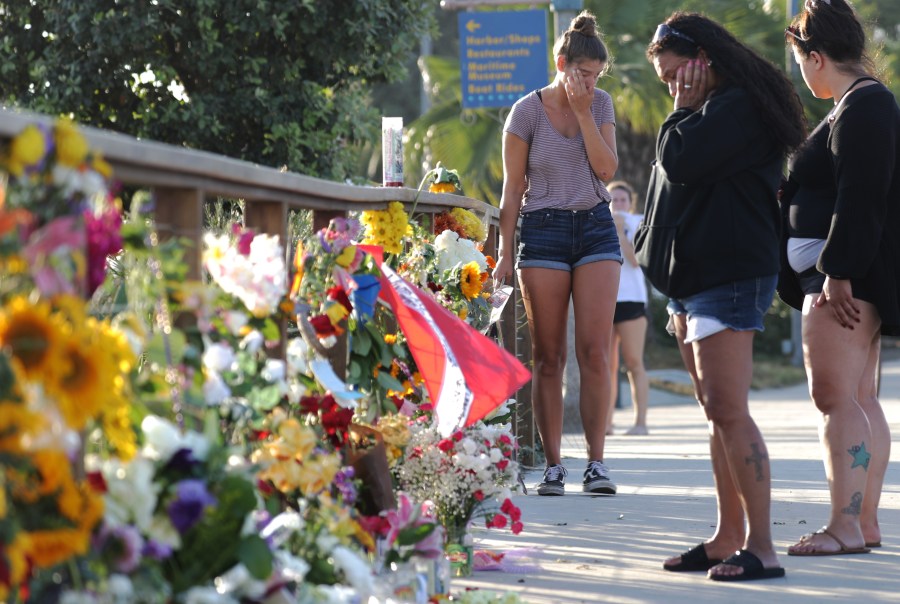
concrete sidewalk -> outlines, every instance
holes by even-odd
[[[541,569],[525,574],[478,570],[470,578],[453,580],[453,591],[467,587],[518,592],[527,603],[615,602],[620,603],[658,602],[823,602],[861,599],[876,602],[900,602],[900,447],[894,448],[881,503],[880,521],[884,546],[867,555],[820,557],[788,557],[784,550],[802,535],[826,524],[829,511],[829,499],[817,434],[819,415],[809,400],[805,384],[788,388],[751,392],[751,410],[766,440],[772,465],[772,531],[786,578],[742,583],[719,583],[708,580],[703,573],[672,573],[661,570],[662,562],[711,536],[717,512],[708,455],[707,429],[700,409],[691,398],[650,390],[649,436],[612,436],[607,438],[606,461],[620,492],[614,498],[581,494],[581,477],[586,461],[582,435],[569,434],[564,437],[564,463],[569,471],[566,497],[537,497],[532,487],[540,480],[541,470],[531,470],[524,476],[530,492],[515,499],[523,511],[524,531],[516,537],[507,531],[475,529],[476,548],[499,552],[527,549]],[[900,435],[900,361],[889,361],[883,367],[882,402],[894,435]],[[631,409],[617,410],[614,420],[619,430],[630,425]]]

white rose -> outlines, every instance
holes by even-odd
[[[161,544],[166,545],[175,550],[180,549],[181,545],[181,538],[178,531],[167,516],[163,515],[158,515],[153,517],[152,521],[146,532],[149,538]]]
[[[261,372],[261,377],[270,383],[281,382],[285,381],[286,371],[286,367],[285,362],[279,359],[267,359],[264,367]]]
[[[203,396],[207,405],[212,406],[219,405],[232,395],[229,387],[219,374],[213,371],[208,371],[204,373],[206,378],[203,387]]]
[[[240,343],[240,348],[254,354],[258,352],[262,347],[264,343],[264,337],[259,330],[253,330],[243,338]]]
[[[290,340],[287,347],[286,356],[289,370],[291,374],[309,374],[309,369],[307,359],[309,348],[304,339],[299,337]]]
[[[240,335],[241,331],[249,323],[249,318],[247,314],[243,312],[235,310],[230,310],[223,313],[223,321],[226,327],[232,335],[236,336]]]
[[[205,367],[210,370],[219,373],[229,370],[235,362],[235,356],[233,351],[227,343],[216,342],[207,347],[202,356],[202,362]]]

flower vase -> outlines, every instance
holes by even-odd
[[[473,570],[474,550],[472,538],[468,531],[468,522],[452,523],[444,527],[445,535],[445,555],[450,565],[450,576],[455,577],[466,577],[471,575]]]

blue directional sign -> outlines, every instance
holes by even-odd
[[[461,12],[458,16],[462,94],[463,108],[494,107],[508,107],[527,93],[545,86],[549,80],[548,66],[546,10],[528,10],[524,11],[485,12]]]

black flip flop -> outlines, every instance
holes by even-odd
[[[669,565],[663,564],[664,570],[675,572],[684,572],[707,571],[714,566],[722,563],[722,560],[708,558],[704,542],[700,544],[680,555],[680,563]]]
[[[782,567],[766,568],[757,556],[746,550],[740,550],[721,563],[739,567],[743,569],[742,574],[732,575],[709,575],[710,579],[715,581],[730,582],[758,580],[765,579],[780,578],[785,576],[785,569]]]

